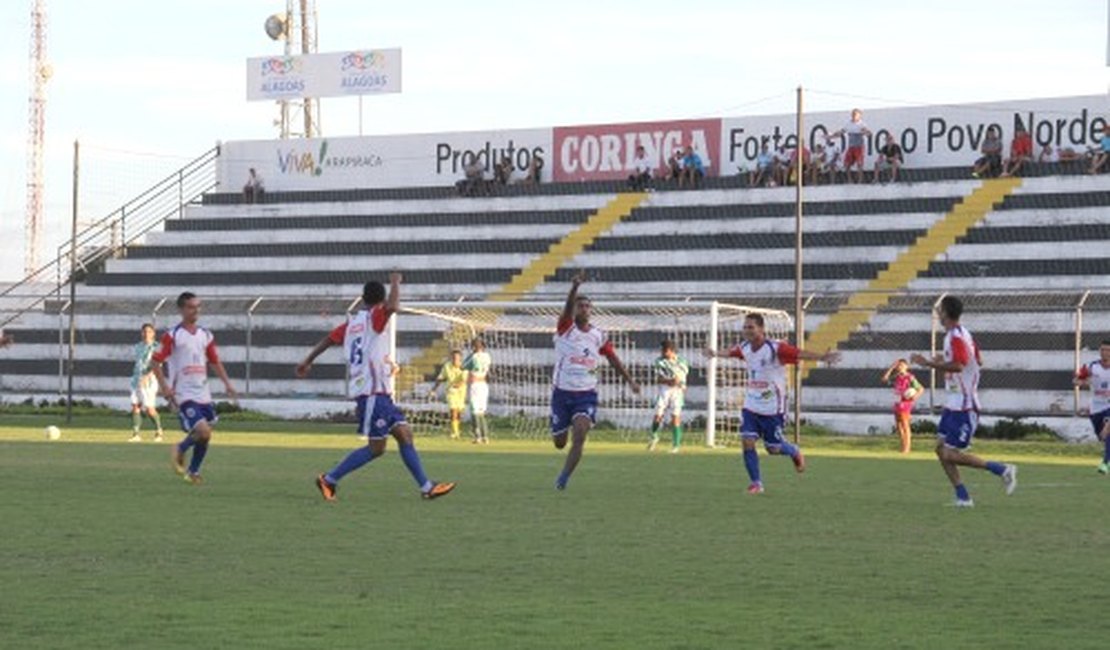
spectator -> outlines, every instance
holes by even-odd
[[[1025,129],[1018,127],[1011,143],[1010,158],[1004,162],[1001,176],[1005,177],[1016,175],[1021,169],[1024,164],[1032,160],[1033,150],[1033,144],[1031,136]]]
[[[824,145],[819,142],[815,142],[812,149],[811,161],[806,166],[806,173],[808,177],[808,183],[812,185],[819,185],[820,175],[824,165],[826,153]]]
[[[767,182],[773,180],[774,170],[774,157],[770,150],[768,142],[764,141],[761,150],[756,159],[755,168],[749,174],[749,187],[758,187]]]
[[[873,183],[881,181],[881,174],[882,170],[886,169],[890,170],[890,182],[897,182],[898,172],[904,161],[902,148],[897,144],[889,133],[884,132],[884,145],[880,147],[874,170]]]
[[[457,183],[457,187],[460,195],[471,197],[476,196],[479,192],[488,193],[488,188],[485,177],[485,166],[477,156],[474,156],[472,162],[464,166],[464,178]]]
[[[681,182],[683,171],[684,151],[680,148],[676,148],[668,159],[666,168],[664,171],[664,179],[671,179]]]
[[[509,158],[505,157],[500,162],[495,164],[494,171],[494,182],[499,185],[506,185],[509,183],[513,170],[513,164]]]
[[[697,187],[705,174],[703,163],[700,157],[692,146],[687,146],[682,160],[683,174],[680,178],[679,186],[682,186],[683,177],[688,181],[691,187]]]
[[[790,150],[789,162],[786,177],[786,181],[793,185],[800,174],[804,183],[804,174],[811,161],[811,154],[808,148],[801,148],[802,155],[800,165],[798,159],[798,153],[799,149],[797,146]]]
[[[255,168],[250,168],[247,182],[243,188],[243,192],[244,202],[250,204],[261,202],[265,190],[263,180],[257,173]]]
[[[976,178],[986,175],[990,177],[996,177],[1001,172],[1001,154],[1003,146],[1000,135],[996,127],[990,126],[988,130],[980,149],[982,155],[975,163],[973,167],[972,176]]]
[[[641,191],[649,185],[651,180],[651,172],[653,167],[650,160],[647,155],[643,146],[637,146],[635,152],[635,157],[633,161],[632,173],[628,178],[628,184],[630,188],[637,191]]]
[[[857,169],[856,178],[857,183],[863,183],[865,137],[870,137],[872,133],[862,120],[862,111],[858,108],[851,110],[850,122],[842,128],[828,137],[835,138],[847,135],[847,147],[843,162],[847,178],[851,183],[851,170],[854,165]]]
[[[791,160],[791,156],[785,146],[780,145],[776,150],[773,156],[774,168],[773,180],[771,186],[786,184],[787,171],[790,165]]]
[[[1095,174],[1102,170],[1110,158],[1110,123],[1103,128],[1103,133],[1099,142],[1099,147],[1091,161],[1091,165],[1089,169],[1089,174]]]
[[[542,177],[542,171],[544,163],[542,158],[538,156],[533,156],[529,165],[526,177],[523,180],[524,183],[533,184],[540,184]]]
[[[837,183],[837,174],[840,166],[841,150],[840,146],[837,140],[833,139],[827,139],[824,148],[824,156],[819,170],[819,174],[828,176],[830,183]]]

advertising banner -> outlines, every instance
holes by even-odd
[[[355,50],[339,52],[251,58],[247,60],[247,97],[248,101],[277,100],[308,97],[312,98],[391,93],[401,93],[401,51],[398,47],[389,49]]]
[[[717,119],[693,120],[562,127],[554,128],[554,144],[556,156],[553,178],[557,181],[580,181],[624,178],[631,174],[637,147],[642,146],[658,174],[663,170],[669,157],[678,149],[691,145],[701,158],[707,176],[718,175],[717,155],[720,149],[721,121]]]

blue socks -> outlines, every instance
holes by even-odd
[[[556,482],[556,489],[560,490],[564,490],[569,480],[569,475],[564,471],[560,472]]]
[[[960,500],[970,500],[970,496],[966,488],[963,484],[960,484],[955,487],[956,498]]]
[[[1001,463],[993,461],[988,461],[985,468],[990,472],[995,475],[1000,476],[1005,472],[1005,465]]]
[[[189,434],[178,444],[178,448],[179,452],[183,454],[189,450],[196,442],[193,438],[191,434]]]
[[[752,483],[757,483],[761,482],[758,452],[754,449],[744,449],[743,454],[744,464],[750,479]]]
[[[1110,463],[1110,436],[1104,442],[1104,446],[1103,463]]]
[[[401,443],[399,446],[400,454],[405,465],[422,491],[426,491],[431,488],[431,483],[424,472],[419,455],[416,450],[414,445],[410,443]]]
[[[207,452],[209,446],[207,442],[201,442],[195,444],[191,460],[189,464],[188,471],[191,474],[198,474],[201,465]]]
[[[780,453],[789,457],[792,458],[796,457],[799,451],[798,447],[788,442],[783,441],[780,445]]]
[[[347,474],[362,467],[373,459],[372,452],[368,446],[364,446],[353,451],[334,468],[323,477],[329,484],[334,485]]]

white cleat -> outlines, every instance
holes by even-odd
[[[680,453],[680,448],[676,447],[673,447],[670,452],[672,454],[676,454]]]
[[[957,508],[971,508],[975,506],[973,500],[969,498],[970,499],[956,499],[953,505]]]
[[[1017,473],[1018,467],[1013,464],[1007,464],[1001,477],[1004,487],[1006,495],[1011,495],[1015,490],[1017,486]]]
[[[164,437],[162,432],[157,432],[152,440],[157,443],[162,442],[164,441]]]
[[[137,434],[133,434],[128,440],[128,442],[133,443],[137,443],[142,441],[141,435]]]

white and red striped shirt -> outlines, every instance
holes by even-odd
[[[573,319],[560,319],[557,324],[557,332],[553,338],[556,355],[556,360],[553,376],[553,382],[556,389],[577,392],[597,390],[599,365],[602,357],[611,358],[615,356],[615,351],[605,332],[601,329],[590,325],[585,329],[578,328]]]
[[[178,404],[191,401],[200,404],[210,404],[212,399],[208,384],[207,365],[217,363],[219,359],[213,335],[209,330],[199,326],[191,326],[181,323],[163,334],[159,348],[151,357],[153,363],[160,364],[165,363],[169,369],[166,375],[167,381],[175,394]]]
[[[1081,367],[1077,373],[1077,377],[1088,381],[1090,392],[1090,402],[1089,413],[1093,415],[1110,410],[1110,367],[1105,367],[1099,359]]]
[[[391,361],[391,332],[392,312],[383,305],[377,305],[369,310],[363,309],[348,317],[348,321],[336,327],[329,335],[329,339],[334,343],[343,345],[349,370],[348,397],[352,399],[369,395],[393,395],[393,367]]]
[[[767,339],[758,348],[754,348],[750,342],[744,341],[731,347],[727,356],[744,360],[748,371],[748,378],[743,409],[762,415],[775,415],[784,414],[786,410],[787,386],[786,365],[797,364],[799,350],[786,342]]]
[[[953,411],[980,411],[978,388],[982,361],[980,351],[971,334],[966,328],[958,325],[947,332],[944,342],[944,358],[946,362],[957,362],[964,366],[960,372],[946,372],[946,390],[945,409]]]

